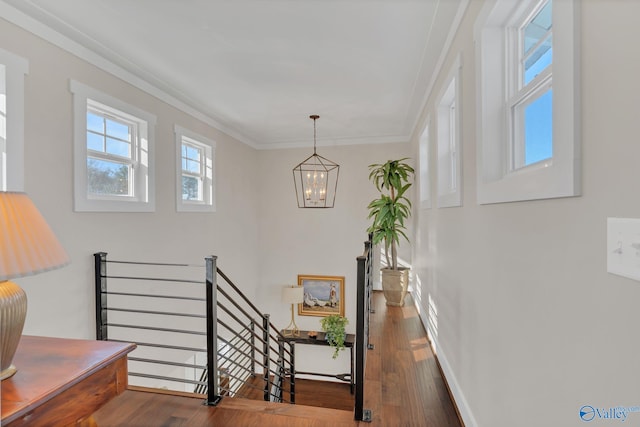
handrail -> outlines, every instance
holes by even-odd
[[[359,421],[372,422],[372,417],[371,410],[364,409],[364,390],[366,359],[367,350],[373,349],[373,346],[369,344],[369,334],[370,314],[373,312],[371,304],[372,284],[373,284],[372,273],[372,235],[369,233],[368,240],[364,243],[365,248],[362,256],[357,257],[357,307],[356,330],[356,362],[355,383],[356,385],[354,415],[355,420]]]
[[[101,340],[134,341],[147,352],[143,356],[131,355],[130,360],[141,366],[148,366],[150,371],[140,372],[130,369],[130,376],[194,385],[194,394],[206,396],[206,405],[216,405],[223,396],[255,397],[256,391],[260,389],[263,400],[285,401],[282,386],[285,377],[294,371],[292,349],[284,347],[280,331],[270,322],[269,314],[263,314],[217,266],[217,256],[205,257],[205,265],[108,260],[106,252],[95,253],[96,337]],[[194,280],[183,276],[181,272],[184,267],[194,267],[203,272],[206,280]],[[160,352],[175,350],[191,355],[188,360],[165,360]],[[173,291],[193,284],[199,286],[204,296],[194,295],[191,291],[172,295]],[[194,378],[170,376],[171,369],[193,371]],[[154,334],[180,335],[185,338],[156,340]],[[159,266],[168,267],[177,277],[163,277],[164,272],[158,273]],[[165,319],[171,318],[170,328],[161,326],[154,318]],[[108,284],[112,281],[122,281],[121,289],[109,289]],[[147,332],[141,340],[127,339],[129,334],[143,333]],[[206,321],[202,330],[192,327],[199,318]],[[115,274],[107,275],[107,264],[114,264]],[[290,390],[288,401],[294,403],[294,390]],[[195,312],[191,311],[200,304],[207,306]],[[202,340],[202,347],[195,345],[193,340]],[[206,354],[206,363],[197,356]],[[167,309],[171,300],[177,302]],[[145,269],[154,274],[144,275]],[[262,385],[254,384],[260,378]]]

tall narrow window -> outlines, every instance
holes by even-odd
[[[75,207],[76,211],[102,211],[147,212],[154,210],[153,129],[155,122],[155,116],[75,81],[71,81],[71,90],[74,95],[74,163]]]
[[[511,126],[513,130],[512,149],[512,169],[519,169],[553,157],[552,110],[552,61],[553,57],[552,40],[552,0],[539,4],[531,13],[524,16],[516,15],[515,23],[511,32],[511,45],[514,49],[514,57],[519,59],[509,63],[512,85],[510,101]]]
[[[208,212],[215,211],[214,174],[214,155],[215,142],[176,125],[175,130],[176,136],[177,170],[177,192],[176,199],[178,212]]]
[[[0,48],[0,191],[24,191],[24,77],[28,70],[28,64],[26,60]]]
[[[460,138],[459,128],[460,124],[459,97],[459,77],[460,61],[459,56],[449,78],[446,83],[437,103],[437,163],[438,169],[437,173],[438,181],[437,185],[438,191],[438,207],[446,207],[461,206],[462,202],[461,193],[461,175]]]
[[[430,152],[431,148],[429,130],[430,127],[428,123],[419,139],[419,175],[420,207],[424,209],[427,208],[431,208],[431,198],[430,159],[431,157]]]
[[[0,64],[0,191],[6,191],[7,178],[6,173],[7,162],[6,145],[6,137],[7,139],[6,130],[6,67],[2,64]]]
[[[575,196],[580,194],[580,128],[580,10],[582,2],[550,0],[495,0],[484,5],[475,24],[477,109],[476,132],[477,162],[477,200],[481,204]]]

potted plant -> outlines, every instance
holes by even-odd
[[[344,343],[346,336],[345,328],[348,323],[348,319],[339,315],[331,315],[321,319],[321,328],[325,333],[325,337],[330,346],[334,348],[333,359],[337,358],[340,351],[345,349]]]
[[[369,165],[370,172],[369,179],[380,193],[379,197],[370,202],[368,206],[369,212],[368,218],[373,220],[367,231],[372,234],[372,241],[374,245],[383,242],[387,268],[382,268],[382,285],[387,305],[398,306],[403,306],[408,286],[408,269],[397,265],[397,247],[401,236],[408,242],[410,241],[405,233],[405,221],[411,214],[411,202],[406,196],[407,190],[411,187],[415,169],[405,162],[409,158],[403,158],[396,160],[389,160],[383,164],[373,164]]]

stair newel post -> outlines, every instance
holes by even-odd
[[[283,394],[284,382],[286,375],[285,369],[284,352],[284,344],[279,341],[278,344],[279,352],[279,356],[277,364],[278,380],[277,382],[279,386],[277,389],[277,401],[282,403],[283,398]]]
[[[269,336],[270,314],[264,314],[263,317],[263,367],[264,389],[264,401],[270,401],[270,376],[269,369],[270,359],[269,355],[270,349],[269,340]]]
[[[107,275],[107,253],[103,252],[94,253],[95,294],[96,334],[96,340],[108,340],[107,329]]]
[[[295,342],[291,340],[289,349],[290,351],[290,400],[292,404],[295,404],[295,378],[296,374],[295,365]]]
[[[251,338],[250,336],[251,346],[250,352],[251,354],[251,359],[253,362],[253,373],[255,376],[256,372],[255,366],[256,356],[256,340],[255,323],[254,319],[251,319],[250,324]]]
[[[220,402],[221,398],[219,391],[219,378],[217,350],[218,349],[217,324],[217,268],[216,264],[217,260],[217,256],[205,257],[206,267],[206,301],[207,317],[206,321],[207,337],[207,401],[204,403],[209,406],[215,406]]]

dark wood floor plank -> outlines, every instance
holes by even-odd
[[[241,398],[224,398],[218,407],[202,406],[202,399],[136,391],[127,391],[110,402],[93,416],[100,427],[184,427],[216,426],[297,427],[462,427],[417,313],[408,298],[406,307],[387,307],[381,294],[375,292],[373,300],[376,311],[371,317],[370,342],[375,348],[367,352],[367,359],[364,408],[372,410],[372,423],[360,423],[353,421],[353,399],[347,384],[322,381],[300,380],[296,383],[298,405],[280,404]],[[254,399],[262,399],[262,393],[259,389]]]

